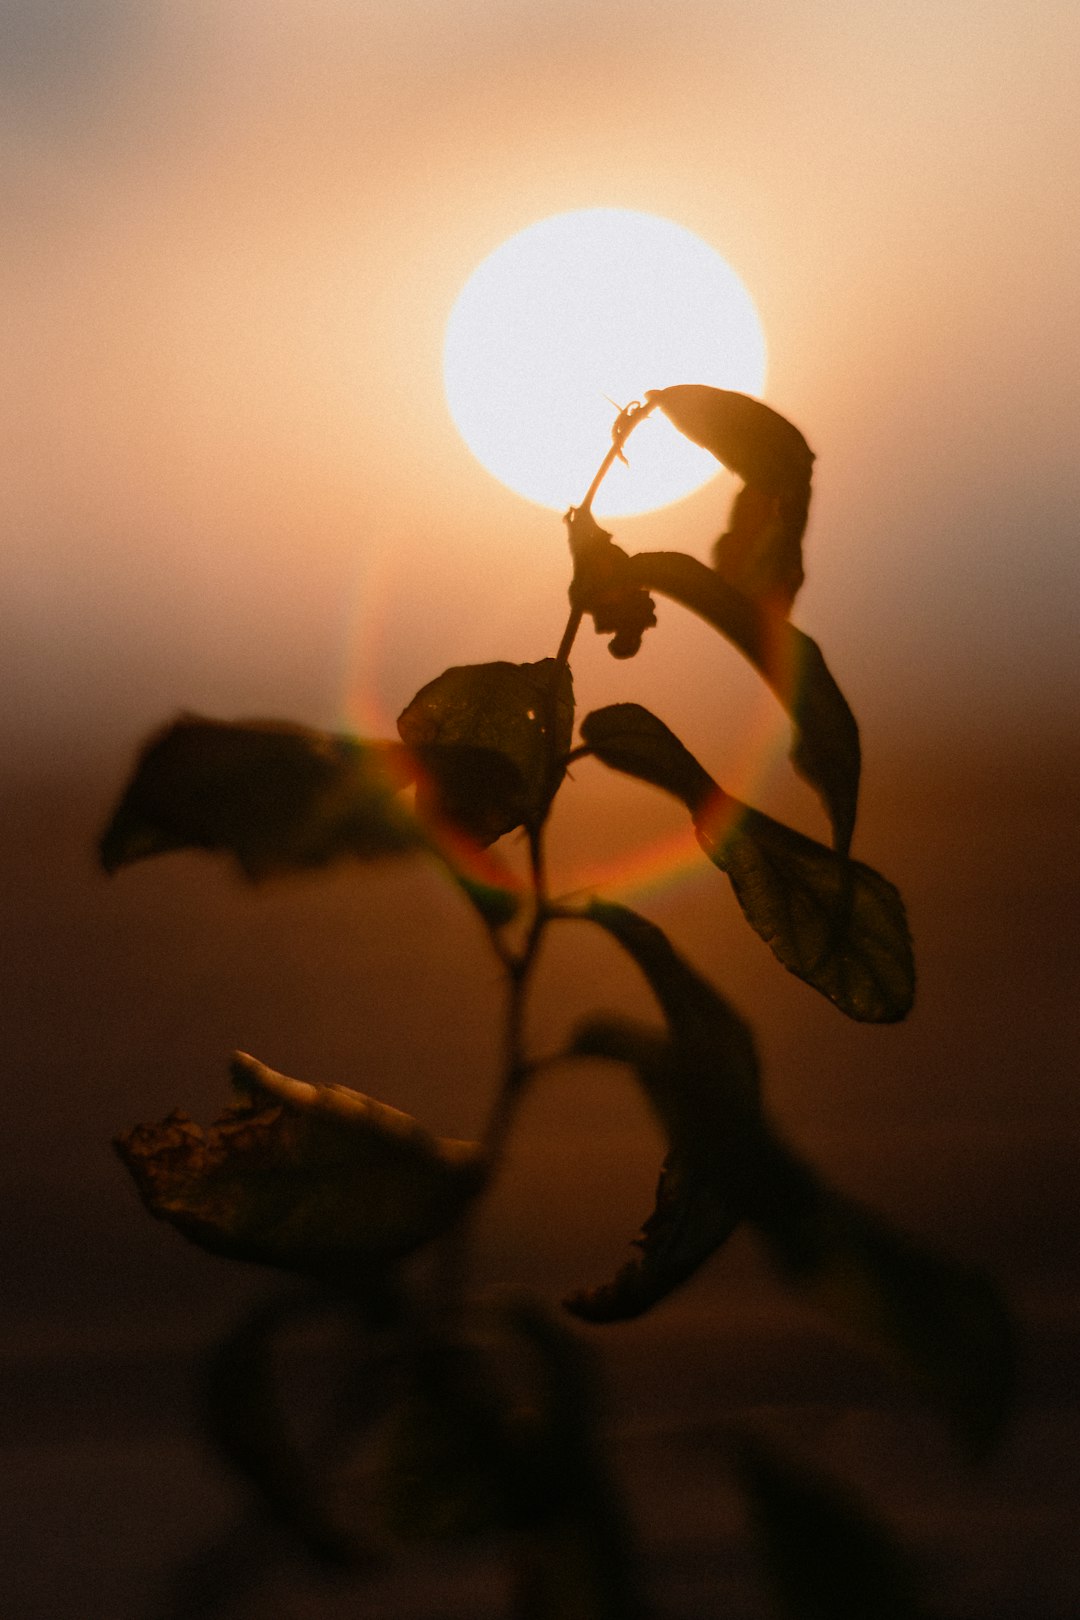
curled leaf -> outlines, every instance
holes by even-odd
[[[557,693],[552,692],[556,661],[549,658],[530,664],[493,663],[451,667],[422,688],[398,718],[398,731],[419,768],[418,806],[422,815],[451,823],[485,847],[518,826],[540,826],[561,776],[551,766],[568,752],[573,728],[573,688],[569,668],[561,670]]]
[[[999,1438],[1012,1404],[1016,1380],[1016,1343],[1010,1316],[994,1288],[982,1272],[954,1260],[890,1225],[884,1218],[834,1190],[780,1142],[773,1142],[747,1216],[763,1237],[771,1259],[786,1281],[809,1294],[838,1324],[904,1367],[973,1456],[984,1456]]]
[[[221,722],[188,714],[150,739],[139,757],[134,774],[102,838],[99,853],[107,871],[152,855],[190,847],[232,855],[246,876],[254,880],[287,871],[316,867],[347,857],[367,860],[416,848],[422,839],[398,793],[404,784],[401,751],[278,721]]]
[[[278,1266],[307,1275],[338,1279],[378,1270],[432,1240],[453,1224],[486,1181],[486,1160],[477,1144],[433,1137],[410,1116],[347,1087],[311,1085],[279,1074],[244,1054],[235,1055],[232,1081],[242,1097],[205,1129],[177,1111],[158,1124],[138,1125],[114,1142],[150,1213],[171,1223],[194,1243],[224,1256]]]
[[[613,543],[610,533],[600,528],[588,508],[571,508],[565,516],[574,564],[574,575],[570,590],[570,599],[573,607],[592,616],[596,633],[613,635],[608,648],[613,657],[625,659],[639,652],[644,631],[656,625],[655,607],[650,594],[629,577],[627,553]]]
[[[795,768],[819,794],[832,822],[835,848],[846,855],[855,825],[861,760],[858,726],[816,643],[775,612],[744,595],[695,558],[677,552],[638,553],[628,560],[627,577],[644,588],[669,596],[706,620],[745,655],[767,682],[792,719],[793,731],[790,757]]]
[[[622,1062],[634,1070],[667,1136],[669,1148],[659,1179],[653,1212],[634,1241],[635,1252],[610,1283],[578,1293],[564,1303],[575,1314],[595,1323],[624,1320],[641,1314],[691,1276],[728,1238],[741,1218],[747,1198],[747,1178],[754,1175],[761,1127],[758,1067],[750,1030],[723,998],[676,953],[658,927],[624,907],[594,901],[578,915],[605,928],[622,944],[644,973],[669,1022],[666,1036],[626,1018],[593,1018],[578,1027],[568,1052]]]
[[[712,562],[715,573],[743,594],[787,616],[804,579],[801,541],[806,526],[809,503],[809,484],[802,498],[767,494],[746,484],[734,498],[727,529],[712,547]]]
[[[746,918],[784,967],[828,997],[845,1014],[863,1022],[893,1022],[905,1017],[912,1004],[915,984],[914,958],[902,900],[893,885],[868,866],[841,855],[725,794],[667,726],[639,704],[618,704],[588,714],[580,728],[585,743],[606,764],[673,793],[687,805],[704,852],[728,876]]]
[[[781,415],[758,400],[738,392],[691,384],[646,392],[646,402],[659,407],[680,432],[707,450],[749,485],[769,496],[799,496],[809,485],[814,457],[801,432]]]

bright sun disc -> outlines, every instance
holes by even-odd
[[[444,386],[454,424],[478,460],[505,485],[534,502],[561,511],[581,500],[608,444],[616,409],[654,389],[685,383],[702,383],[759,395],[765,378],[765,340],[754,305],[736,273],[707,243],[669,219],[607,207],[566,213],[540,221],[508,239],[479,265],[458,297],[448,320],[444,352]],[[689,443],[658,412],[637,427],[627,447],[630,465],[615,464],[594,503],[597,514],[620,515],[651,510],[687,496],[719,471],[711,454]]]

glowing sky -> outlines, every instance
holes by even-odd
[[[893,1032],[840,1028],[717,901],[718,873],[659,886],[646,859],[640,902],[713,971],[760,1032],[770,1098],[786,1129],[848,1188],[1018,1278],[1048,1389],[1064,1389],[1080,1327],[1075,1265],[1075,818],[1080,378],[1080,168],[1076,156],[1080,10],[1072,0],[911,3],[791,0],[309,0],[0,0],[0,503],[0,738],[11,863],[7,1139],[18,1146],[1,1226],[17,1236],[4,1322],[33,1344],[174,1342],[231,1318],[234,1284],[187,1256],[139,1220],[105,1147],[111,1131],[174,1106],[213,1110],[234,1045],[301,1076],[359,1084],[456,1135],[480,1118],[495,1059],[495,972],[455,899],[429,875],[366,873],[254,895],[183,857],[106,884],[91,867],[91,842],[144,734],[182,707],[230,717],[264,714],[385,734],[416,689],[449,663],[550,655],[565,621],[568,562],[561,522],[493,481],[457,436],[441,393],[444,322],[467,276],[507,236],[552,213],[605,206],[675,219],[724,254],[755,300],[769,347],[768,401],[800,426],[817,456],[798,623],[819,640],[861,723],[867,764],[856,850],[901,886],[915,927],[921,989],[913,1020]],[[557,1076],[529,1108],[531,1136],[495,1218],[507,1277],[523,1259],[555,1289],[601,1276],[648,1208],[659,1145],[637,1093],[611,1076],[579,1089]],[[617,666],[589,632],[573,657],[582,702],[647,701],[731,789],[821,835],[817,806],[788,776],[780,711],[709,631],[667,605],[638,660]],[[920,1476],[900,1483],[937,1564],[955,1571],[955,1613],[989,1613],[999,1587],[1024,1594],[1015,1611],[1065,1620],[1068,1536],[1054,1490],[1075,1509],[1076,1395],[1069,1385],[978,1499],[943,1518]],[[774,1315],[738,1252],[673,1317],[710,1381],[716,1289],[747,1304],[750,1351],[733,1332],[727,1371],[757,1399],[755,1344],[808,1412],[799,1323]],[[657,794],[607,787],[586,761],[573,789],[611,819],[553,827],[556,871],[609,862],[643,822],[659,848],[684,826]],[[100,1501],[134,1504],[111,1536],[85,1530],[75,1574],[160,1559],[145,1444],[119,1459],[104,1417]],[[565,1019],[583,984],[636,1011],[642,987],[595,943],[544,959],[539,1022]],[[722,480],[665,513],[620,521],[615,537],[630,548],[708,550],[732,489]],[[86,1475],[63,1469],[63,1433],[54,1458],[18,1471],[16,1507],[82,1525]],[[179,1464],[177,1537],[202,1534],[205,1487],[187,1451]],[[832,1427],[875,1457],[885,1417],[862,1410]],[[27,1581],[44,1579],[28,1530]]]

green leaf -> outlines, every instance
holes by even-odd
[[[1015,1395],[1016,1351],[1013,1324],[998,1294],[983,1274],[940,1253],[828,1186],[813,1170],[778,1142],[774,1142],[747,1217],[762,1235],[773,1263],[786,1281],[808,1294],[842,1327],[904,1367],[948,1423],[957,1439],[974,1457],[987,1454],[1000,1437]]]
[[[344,1086],[314,1086],[277,1073],[245,1054],[235,1055],[232,1081],[242,1097],[206,1129],[176,1111],[159,1124],[139,1125],[114,1142],[148,1209],[204,1248],[227,1257],[263,1263],[330,1280],[359,1279],[370,1273],[373,1288],[382,1290],[384,1268],[448,1230],[485,1183],[488,1166],[477,1144],[432,1137],[412,1117]]]
[[[758,1070],[751,1032],[730,1006],[676,953],[659,928],[625,908],[594,901],[578,915],[603,927],[626,949],[644,973],[668,1019],[667,1037],[631,1020],[593,1017],[578,1028],[569,1047],[570,1054],[619,1061],[634,1069],[668,1137],[669,1149],[659,1180],[654,1209],[634,1243],[634,1253],[611,1282],[575,1295],[565,1303],[573,1313],[593,1322],[624,1320],[641,1314],[691,1276],[728,1238],[740,1219],[747,1196],[747,1178],[754,1174],[761,1128]]]
[[[831,819],[836,850],[845,855],[849,849],[856,816],[861,760],[858,727],[815,642],[791,625],[785,617],[748,598],[695,558],[676,552],[639,553],[627,560],[627,580],[672,598],[703,618],[736,646],[761,674],[792,718],[793,732],[790,756],[794,767],[817,792]]]
[[[419,766],[418,805],[423,813],[451,823],[484,846],[519,826],[536,827],[542,823],[562,774],[561,766],[552,767],[568,753],[573,729],[573,689],[569,668],[561,669],[557,695],[553,690],[556,662],[550,658],[531,664],[492,663],[452,667],[422,688],[398,718],[398,732]]]
[[[921,1603],[911,1563],[892,1534],[872,1517],[857,1497],[817,1471],[791,1461],[762,1438],[747,1432],[737,1438],[735,1453],[736,1476],[748,1503],[773,1588],[789,1620],[837,1620],[845,1615],[863,1620],[925,1620],[926,1612]]]
[[[681,385],[645,393],[646,402],[658,406],[681,433],[707,450],[748,484],[770,496],[798,495],[809,486],[814,458],[802,434],[790,422],[762,402],[744,394],[701,385]]]
[[[845,1014],[862,1022],[893,1022],[905,1017],[913,1002],[915,979],[913,954],[902,900],[895,888],[871,868],[837,853],[725,794],[665,724],[638,704],[616,704],[587,715],[580,730],[586,745],[606,764],[666,790],[682,800],[690,811],[701,845],[714,864],[727,873],[746,919],[787,969],[825,995]]]
[[[150,740],[139,757],[134,774],[102,838],[99,853],[107,871],[151,855],[190,847],[232,854],[246,876],[254,880],[278,873],[320,866],[347,856],[367,860],[416,848],[423,838],[397,795],[404,784],[402,752],[274,720],[228,723],[185,715]]]

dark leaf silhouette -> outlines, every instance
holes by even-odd
[[[721,578],[747,596],[786,615],[804,580],[801,544],[808,516],[813,455],[801,433],[781,415],[751,396],[699,385],[685,385],[647,393],[647,401],[660,407],[682,433],[708,450],[746,483],[734,502],[727,531],[716,542],[713,552],[714,568]]]
[[[658,406],[681,433],[712,453],[727,468],[763,494],[779,497],[798,495],[809,486],[814,457],[802,434],[785,418],[755,398],[736,392],[691,383],[647,392],[645,401]]]
[[[636,1252],[610,1283],[577,1295],[565,1303],[575,1314],[596,1322],[621,1320],[641,1314],[683,1282],[729,1237],[745,1209],[747,1176],[753,1176],[761,1125],[757,1061],[749,1029],[722,997],[684,962],[656,926],[624,907],[594,901],[578,915],[604,927],[637,962],[658,999],[668,1023],[667,1036],[624,1018],[592,1018],[579,1027],[571,1041],[570,1053],[624,1062],[635,1071],[668,1137],[669,1151],[660,1175],[654,1209],[635,1243]]]
[[[703,850],[729,877],[744,915],[785,967],[826,996],[846,1015],[864,1022],[891,1022],[905,1017],[914,997],[914,961],[903,904],[896,889],[869,866],[842,856],[725,794],[662,721],[637,704],[618,704],[589,714],[580,728],[585,742],[604,763],[672,792],[688,806]]]
[[[846,855],[855,824],[861,761],[857,724],[816,643],[790,624],[787,619],[745,596],[697,559],[679,552],[638,553],[627,560],[627,580],[672,598],[702,617],[737,647],[766,680],[794,722],[790,757],[794,766],[817,792],[830,816],[836,850]]]
[[[422,837],[397,795],[404,784],[403,751],[278,721],[224,722],[186,715],[152,738],[141,753],[133,776],[100,843],[101,858],[107,871],[148,856],[189,847],[232,855],[250,879],[319,866],[348,856],[367,860],[416,848]]]
[[[892,1533],[870,1516],[857,1497],[818,1472],[793,1462],[759,1436],[746,1432],[737,1437],[735,1452],[736,1475],[746,1498],[768,1575],[785,1614],[792,1620],[835,1620],[849,1616],[864,1620],[927,1620],[910,1563]]]
[[[625,659],[639,652],[644,631],[656,625],[655,609],[651,595],[629,578],[627,553],[613,543],[611,534],[598,526],[589,508],[571,508],[565,516],[574,568],[570,597],[572,606],[592,616],[597,634],[610,634],[609,652],[616,658]]]
[[[382,1292],[384,1267],[446,1231],[485,1183],[487,1165],[477,1144],[432,1137],[410,1116],[344,1086],[315,1086],[281,1075],[242,1053],[233,1062],[233,1081],[242,1098],[205,1129],[177,1111],[159,1124],[140,1125],[115,1140],[117,1151],[131,1173],[147,1208],[200,1246],[227,1257],[264,1263],[331,1280],[371,1276],[371,1290]]]
[[[719,536],[712,548],[713,569],[721,578],[747,596],[773,610],[787,616],[803,582],[802,539],[808,517],[809,485],[804,499],[766,494],[750,485],[745,485],[734,498],[726,531]]]
[[[986,1455],[999,1437],[1013,1401],[1016,1375],[1016,1351],[1011,1320],[994,1288],[981,1272],[957,1262],[891,1226],[885,1219],[829,1187],[812,1169],[774,1139],[748,1217],[762,1235],[774,1264],[786,1281],[810,1295],[841,1326],[872,1345],[911,1374],[962,1443],[974,1456]]]
[[[418,805],[422,814],[452,823],[484,846],[519,826],[540,826],[562,774],[552,771],[552,759],[561,759],[568,751],[573,728],[573,689],[569,669],[562,669],[556,694],[552,691],[556,662],[550,658],[531,664],[493,663],[452,667],[422,688],[398,718],[398,731],[419,767]]]

